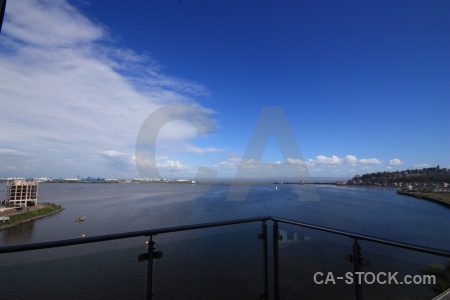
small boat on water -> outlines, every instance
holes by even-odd
[[[84,221],[86,218],[85,216],[80,216],[78,217],[77,217],[75,221],[78,222]]]

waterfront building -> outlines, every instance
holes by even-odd
[[[6,206],[11,207],[24,207],[33,206],[37,204],[38,198],[38,181],[32,180],[17,179],[7,180],[6,199]]]

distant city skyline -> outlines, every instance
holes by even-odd
[[[274,178],[298,172],[298,176],[350,178],[357,174],[433,167],[450,168],[450,145],[448,113],[450,107],[450,1],[369,1],[362,3],[350,1],[226,1],[131,1],[126,3],[110,1],[26,1],[8,1],[0,39],[0,177],[21,177],[74,178],[78,177],[135,178],[140,176],[136,163],[136,145],[141,127],[151,114],[169,105],[186,105],[204,113],[203,118],[187,109],[177,112],[186,119],[168,122],[157,134],[154,164],[163,178],[194,179],[200,167],[216,173],[217,178],[234,178],[239,167],[246,170],[246,176]],[[299,151],[283,151],[279,136],[270,135],[261,158],[244,157],[261,113],[266,106],[281,107]],[[264,123],[270,128],[276,127],[277,118]],[[149,167],[153,162],[144,159],[137,162]],[[198,127],[191,126],[196,119]]]

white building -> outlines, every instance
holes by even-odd
[[[22,207],[33,206],[37,204],[38,194],[38,182],[34,180],[13,179],[7,181],[6,197],[6,205],[10,207]]]

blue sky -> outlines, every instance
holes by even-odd
[[[449,149],[450,49],[450,3],[446,1],[130,1],[34,1],[8,1],[0,42],[0,177],[56,177],[97,176],[113,178],[137,177],[135,146],[139,130],[148,116],[167,105],[186,104],[204,111],[211,121],[204,137],[188,122],[178,121],[167,123],[157,137],[156,164],[163,177],[192,178],[200,165],[216,170],[219,177],[233,177],[238,167],[251,166],[257,175],[282,176],[285,170],[276,166],[297,162],[301,175],[350,178],[356,174],[388,170],[399,170],[432,166],[450,167]],[[263,106],[282,106],[302,157],[284,157],[274,135],[270,138],[261,161],[241,161]]]

